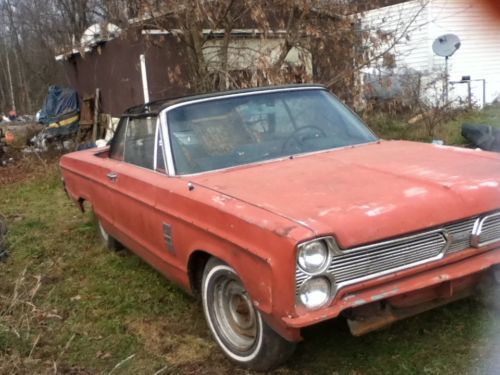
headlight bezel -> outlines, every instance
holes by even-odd
[[[307,277],[296,290],[296,300],[298,305],[304,308],[308,311],[314,311],[328,306],[335,297],[337,295],[338,287],[336,280],[328,271],[331,263],[334,256],[340,252],[340,250],[333,236],[325,236],[323,237],[319,237],[299,243],[296,247],[296,264],[297,270],[306,275]],[[302,302],[301,294],[307,283],[316,278],[324,278],[328,280],[329,284],[329,295],[325,302],[319,306],[315,307],[309,307]],[[321,242],[324,246],[327,252],[326,257],[321,267],[311,273],[311,270],[304,269],[299,261],[301,253],[305,246],[316,242]]]
[[[300,304],[308,310],[311,311],[317,310],[322,308],[330,303],[334,294],[333,293],[335,286],[332,280],[326,275],[320,275],[318,276],[312,277],[306,280],[300,287],[298,291],[297,298]],[[309,286],[309,284],[321,279],[326,280],[328,289],[327,294],[325,299],[322,303],[315,306],[309,306],[301,299],[304,294],[304,289]]]
[[[296,260],[296,264],[300,269],[304,273],[311,276],[316,276],[324,274],[327,270],[331,262],[333,254],[331,241],[332,243],[333,237],[322,237],[303,242],[297,245]],[[310,245],[315,243],[321,243],[324,247],[326,251],[326,255],[324,260],[322,266],[316,270],[309,270],[302,266],[300,261],[301,253],[309,245]]]

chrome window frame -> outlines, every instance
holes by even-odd
[[[159,130],[159,126],[160,122],[158,118],[157,119],[155,133],[154,142],[153,168],[154,171],[157,171],[157,164],[158,154],[157,156],[158,150]]]
[[[127,130],[131,117],[142,117],[142,116],[124,116],[121,118],[125,118],[125,122],[122,126],[126,127],[124,137],[123,160],[118,160],[110,157],[110,159],[121,163],[125,163],[136,168],[139,168],[147,171],[152,172],[158,173],[162,175],[168,174],[168,170],[165,161],[165,150],[163,150],[163,159],[165,166],[165,172],[158,170],[157,156],[158,150],[158,139],[164,140],[163,139],[161,122],[160,115],[154,116],[143,116],[145,117],[156,117],[155,130],[154,144],[153,151],[153,169],[144,167],[136,164],[131,163],[125,160],[125,153],[126,149],[125,146],[127,135]]]
[[[161,120],[160,116],[157,116],[156,130],[155,132],[154,155],[154,171],[163,174],[168,174],[168,168],[166,163],[165,152],[165,145],[163,133],[161,124]],[[158,171],[158,152],[162,152],[163,168],[164,171]],[[161,149],[159,148],[159,144],[160,140],[162,145]]]
[[[125,160],[126,142],[127,134],[125,131],[124,143],[125,141],[124,148],[123,158],[122,162],[126,163],[145,170],[161,173],[157,171],[156,167],[157,149],[157,145],[156,140],[157,142],[158,127],[160,122],[159,119],[159,115],[149,114],[143,114],[145,115],[133,116],[126,116],[127,120],[126,127],[127,132],[131,119],[153,118],[156,117],[154,134],[153,159],[153,168],[149,168],[139,165],[130,162]]]
[[[127,135],[128,126],[130,118],[129,116],[124,117],[124,122],[121,126],[125,128],[124,132],[123,141],[123,147],[122,160],[119,160],[111,157],[111,151],[112,143],[110,146],[110,156],[109,158],[113,160],[118,161],[124,162],[125,160],[125,147]],[[118,129],[118,125],[113,135],[111,142],[113,142],[114,138],[115,135]]]

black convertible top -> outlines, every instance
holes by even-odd
[[[123,116],[129,117],[156,116],[165,108],[181,103],[201,99],[214,98],[231,94],[240,94],[256,92],[262,92],[278,90],[290,88],[301,88],[328,89],[324,86],[319,84],[292,84],[288,85],[269,86],[254,88],[221,91],[209,93],[176,97],[171,97],[152,101],[148,103],[135,106],[128,109]]]

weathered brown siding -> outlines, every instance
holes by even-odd
[[[185,82],[186,68],[182,54],[183,49],[175,38],[171,36],[149,38],[141,35],[129,35],[105,43],[82,56],[74,55],[67,61],[61,63],[70,85],[77,90],[81,98],[95,93],[96,88],[101,89],[101,111],[116,116],[120,115],[129,107],[144,102],[140,66],[140,55],[145,53],[148,77],[150,100],[160,99],[166,97],[182,95],[188,93]]]

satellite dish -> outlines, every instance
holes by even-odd
[[[107,41],[117,37],[121,34],[121,29],[115,25],[110,23],[104,24],[95,24],[86,29],[83,34],[80,42],[82,46],[91,46],[103,41]]]
[[[434,42],[432,47],[435,54],[439,56],[448,58],[452,56],[461,46],[461,42],[458,36],[454,34],[446,34],[437,38]]]

